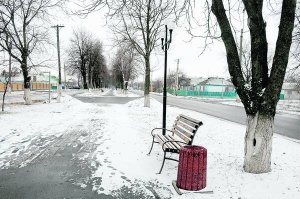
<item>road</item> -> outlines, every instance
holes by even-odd
[[[175,97],[168,95],[167,100],[167,105],[174,106],[195,111],[213,116],[234,122],[241,124],[246,124],[246,116],[244,108],[241,107],[225,105],[217,103],[213,103],[210,101],[201,101],[197,99],[193,99],[181,98]],[[300,140],[300,116],[296,115],[286,114],[276,114],[275,119],[275,124],[274,131],[275,133],[295,139]],[[161,102],[162,104],[162,95],[151,94],[151,97]],[[137,91],[132,91],[137,94],[141,94],[141,92]]]

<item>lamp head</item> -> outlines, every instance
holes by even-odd
[[[168,25],[169,30],[172,31],[174,30],[175,26],[176,25],[172,22],[169,22]]]
[[[159,36],[161,40],[165,39],[165,33],[164,32],[160,32]]]
[[[169,22],[169,19],[164,19],[163,22],[165,26],[167,26]]]

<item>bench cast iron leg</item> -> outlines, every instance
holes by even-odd
[[[161,174],[161,172],[163,168],[165,162],[166,156],[166,152],[164,152],[164,157],[161,168],[158,174]]]
[[[149,152],[148,154],[149,156],[151,152],[153,147],[154,141],[154,137],[153,135],[153,139],[151,147]]]

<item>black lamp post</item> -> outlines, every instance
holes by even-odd
[[[166,133],[166,111],[167,93],[166,89],[167,83],[166,84],[167,72],[167,52],[169,48],[170,44],[172,40],[172,32],[174,28],[175,24],[171,22],[170,23],[168,19],[164,20],[165,30],[165,34],[163,31],[160,36],[162,44],[162,49],[165,53],[165,57],[164,74],[164,78],[163,97],[163,115],[162,134],[165,135]],[[170,34],[168,41],[168,29]]]

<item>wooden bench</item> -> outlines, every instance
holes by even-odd
[[[204,124],[202,122],[184,115],[180,114],[176,119],[171,130],[165,129],[166,130],[166,135],[158,134],[156,134],[152,133],[156,130],[163,130],[163,128],[154,128],[151,132],[151,134],[153,138],[152,144],[149,152],[148,155],[151,153],[153,146],[154,143],[159,143],[162,147],[163,152],[164,150],[164,157],[161,168],[159,172],[160,175],[164,165],[165,159],[171,160],[178,161],[178,160],[168,157],[166,157],[166,152],[173,153],[178,153],[179,155],[179,151],[182,146],[188,145],[192,145],[195,135],[199,127]],[[168,134],[167,135],[167,131],[172,133],[172,135]],[[173,135],[175,134],[176,136]]]

